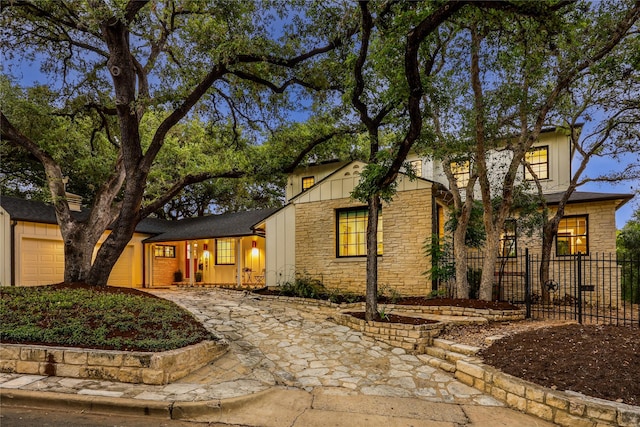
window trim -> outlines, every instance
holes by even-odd
[[[215,265],[236,265],[236,239],[232,238],[215,238]],[[219,245],[220,241],[228,241],[232,243],[231,256],[232,262],[220,262]]]
[[[577,215],[567,215],[562,217],[559,224],[555,234],[555,244],[556,248],[555,252],[557,257],[576,256],[578,252],[574,253],[560,254],[558,248],[558,236],[560,233],[560,223],[564,220],[574,218],[583,218],[585,221],[585,234],[581,234],[567,235],[568,238],[574,237],[577,239],[581,237],[586,238],[586,252],[580,255],[589,255],[589,216],[588,214],[579,214]],[[569,253],[571,248],[569,247]]]
[[[301,178],[301,187],[303,192],[307,190],[315,185],[315,176],[307,176]],[[305,180],[309,180],[310,179],[313,181],[311,185],[305,188]]]
[[[336,249],[335,254],[337,259],[360,258],[366,258],[366,226],[364,234],[365,242],[365,253],[361,255],[340,255],[340,248],[341,244],[340,235],[340,214],[347,212],[354,212],[361,211],[365,213],[368,222],[368,206],[360,206],[358,207],[345,208],[335,209],[335,239]],[[377,256],[380,257],[384,254],[383,238],[378,238],[378,247]],[[378,221],[378,236],[383,233],[382,226],[382,210],[380,207]],[[382,252],[379,250],[382,245]]]
[[[170,245],[156,244],[154,247],[154,258],[176,258],[176,246],[174,245]],[[158,256],[158,249],[162,249],[162,254]],[[169,252],[169,255],[166,253]]]
[[[550,180],[549,167],[549,145],[545,145],[543,146],[539,146],[531,147],[531,149],[526,152],[524,160],[526,161],[526,155],[537,151],[546,150],[546,161],[542,162],[534,163],[528,162],[532,168],[537,165],[545,164],[546,176],[542,177],[538,176],[539,180]],[[524,181],[534,181],[533,175],[527,176],[530,173],[526,165],[523,165],[524,173]]]

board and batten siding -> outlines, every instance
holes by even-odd
[[[265,280],[267,286],[272,287],[277,286],[285,282],[294,280],[295,276],[295,242],[296,226],[295,205],[288,205],[274,214],[266,220],[266,257]]]

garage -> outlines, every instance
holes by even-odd
[[[63,242],[59,240],[22,237],[21,248],[21,268],[20,285],[29,286],[50,284],[62,282],[64,278],[64,249]],[[116,264],[109,278],[109,285],[131,287],[133,282],[133,255],[134,251],[132,246],[128,246]]]

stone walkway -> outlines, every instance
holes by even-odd
[[[32,375],[0,374],[0,387],[39,391],[44,391],[159,401],[199,401],[237,397],[266,390],[276,385],[303,389],[310,392],[321,387],[324,394],[353,396],[359,395],[418,398],[424,401],[486,406],[504,406],[501,402],[459,382],[452,375],[429,366],[418,356],[408,354],[403,350],[380,343],[346,327],[335,324],[329,319],[333,312],[329,309],[312,307],[298,308],[275,300],[261,299],[257,296],[213,290],[181,290],[177,291],[152,291],[156,295],[172,300],[192,312],[209,330],[229,341],[230,351],[220,359],[175,383],[163,386],[144,385]]]

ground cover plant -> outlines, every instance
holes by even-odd
[[[28,287],[0,287],[0,342],[5,343],[19,343],[134,351],[166,351],[216,338],[201,325],[190,313],[171,302],[138,290],[106,286],[98,287],[79,284],[61,284],[48,286]]]

